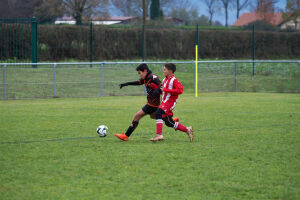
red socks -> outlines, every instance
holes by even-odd
[[[162,135],[163,124],[163,120],[161,119],[157,119],[156,122],[156,134],[158,135]]]
[[[179,130],[183,132],[187,132],[188,131],[187,127],[177,122],[176,121],[174,128],[177,130]]]
[[[157,119],[156,122],[156,134],[158,135],[162,135],[163,124],[163,120],[161,119]],[[179,130],[186,133],[188,131],[187,127],[177,122],[175,122],[174,129]]]

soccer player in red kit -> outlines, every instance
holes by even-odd
[[[178,81],[174,74],[176,70],[176,66],[172,63],[166,63],[164,66],[164,72],[163,72],[165,77],[163,81],[163,83],[160,87],[162,94],[162,100],[161,104],[157,110],[156,113],[156,135],[155,137],[150,139],[150,141],[154,142],[163,140],[162,132],[163,126],[163,120],[167,126],[186,133],[189,137],[191,143],[192,142],[194,137],[193,132],[193,126],[187,127],[183,125],[178,122],[176,122],[172,119],[173,113],[173,111],[177,103],[178,99],[178,95],[182,94],[184,89],[183,88],[182,84]]]
[[[148,114],[151,118],[156,119],[156,111],[160,104],[160,90],[161,82],[157,76],[153,74],[152,73],[152,72],[145,63],[141,63],[136,69],[140,77],[141,78],[137,81],[129,82],[120,84],[120,89],[125,86],[132,85],[141,85],[145,84],[146,89],[147,93],[147,104],[134,115],[134,118],[131,124],[128,128],[124,135],[123,131],[121,134],[115,134],[116,137],[124,141],[128,141],[130,136],[134,130],[135,130],[139,123],[139,120],[143,117]],[[178,118],[174,118],[174,120],[178,121]]]

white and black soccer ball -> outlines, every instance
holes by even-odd
[[[98,136],[101,137],[106,137],[109,131],[108,127],[104,125],[100,125],[99,127],[98,125],[97,132]]]

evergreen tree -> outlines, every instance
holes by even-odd
[[[153,20],[157,19],[161,17],[162,17],[163,13],[162,15],[162,10],[160,8],[160,0],[152,0],[150,8],[150,18]]]

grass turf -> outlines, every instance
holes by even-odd
[[[153,143],[148,141],[155,134],[155,121],[145,116],[128,142],[119,141],[113,134],[127,129],[135,112],[145,104],[145,97],[111,97],[80,99],[63,99],[0,101],[0,199],[299,199],[300,173],[299,149],[300,145],[300,94],[230,93],[201,93],[197,99],[187,93],[180,97],[175,113],[184,125],[193,125],[195,130],[195,141],[190,143],[187,135],[164,126],[165,142]],[[110,129],[110,134],[105,138],[96,137],[96,127],[101,124],[106,124]]]

